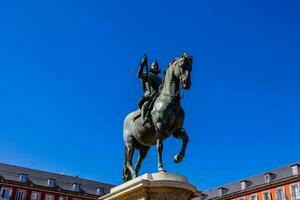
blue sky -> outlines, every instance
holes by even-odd
[[[173,155],[179,151],[181,143],[172,137],[165,141],[164,157],[165,167],[168,171],[186,175],[190,181],[201,189],[207,189],[260,173],[299,160],[300,68],[300,26],[299,1],[216,1],[157,1],[76,1],[52,1],[0,1],[0,142],[1,162],[88,178],[116,184],[121,183],[123,156],[122,122],[127,113],[137,108],[138,99],[142,96],[142,90],[136,75],[138,64],[144,53],[148,54],[149,60],[158,60],[162,68],[174,57],[185,51],[194,56],[192,87],[185,95],[182,103],[186,111],[186,120],[185,127],[189,134],[190,141],[184,162],[179,164],[172,163]],[[156,171],[156,155],[154,147],[144,162],[141,173]]]

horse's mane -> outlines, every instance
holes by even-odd
[[[187,53],[183,53],[183,54],[180,55],[182,56],[174,58],[168,65],[166,71],[170,68],[170,67],[175,66],[179,63],[184,62],[186,60],[187,60],[192,63],[193,61],[193,60],[192,56],[188,55]]]
[[[188,60],[191,64],[193,61],[193,60],[192,56],[191,56],[186,53],[182,53],[180,57],[175,57],[168,65],[166,69],[166,70],[163,71],[164,75],[163,76],[162,86],[164,83],[165,77],[168,70],[171,68],[176,66],[180,63],[185,62],[183,61]]]

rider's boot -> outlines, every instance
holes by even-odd
[[[147,111],[146,108],[146,107],[144,104],[141,109],[141,116],[143,120],[145,120]]]
[[[143,120],[144,120],[142,126],[143,126],[149,122],[151,122],[151,121],[149,117],[148,109],[149,103],[147,102],[145,103],[144,103],[143,107],[142,105],[141,113]]]
[[[150,118],[147,116],[146,116],[142,125],[143,126],[147,125],[146,124],[151,122]]]

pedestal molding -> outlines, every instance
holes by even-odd
[[[195,186],[192,185],[188,182],[186,177],[177,174],[165,173],[157,173],[153,174],[145,174],[132,180],[125,183],[114,188],[112,188],[110,193],[104,196],[99,198],[99,200],[139,200],[168,199],[172,199],[188,200],[199,195],[200,193]]]

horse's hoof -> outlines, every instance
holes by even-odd
[[[174,162],[177,163],[181,162],[183,160],[183,156],[180,154],[176,154],[174,157]]]
[[[135,179],[137,176],[135,172],[133,175],[132,173],[132,179]]]
[[[158,169],[159,173],[166,173],[167,172],[164,168],[160,167]]]

